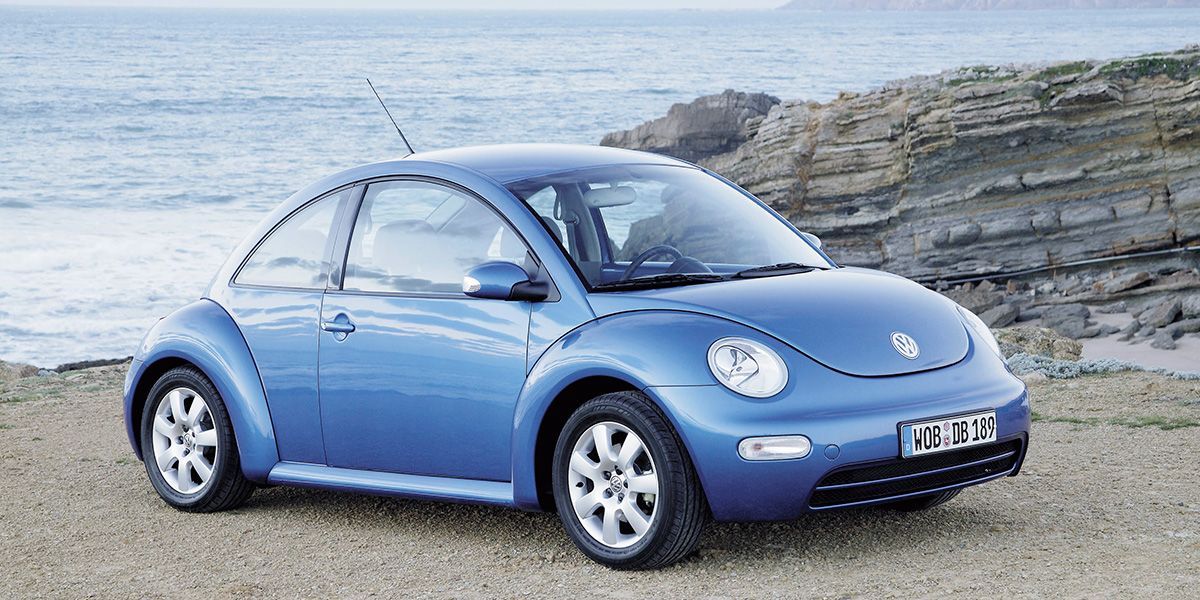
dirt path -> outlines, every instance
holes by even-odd
[[[0,384],[0,589],[6,597],[164,597],[181,595],[283,597],[307,596],[460,597],[561,596],[585,591],[615,598],[680,597],[909,597],[950,592],[956,597],[1193,597],[1200,581],[1200,385],[1138,373],[1035,384],[1036,423],[1030,455],[1022,475],[972,489],[942,508],[917,516],[874,510],[821,515],[775,524],[714,524],[707,530],[698,555],[668,570],[645,573],[616,573],[585,560],[569,543],[554,515],[280,488],[259,490],[244,508],[223,514],[191,515],[170,510],[154,494],[139,463],[130,454],[121,424],[119,394],[123,368],[106,368]]]

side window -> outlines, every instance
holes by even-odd
[[[460,293],[464,273],[483,262],[502,260],[524,265],[528,252],[522,241],[498,215],[478,199],[448,187],[421,181],[391,181],[371,185],[367,188],[354,228],[348,253],[343,289],[370,292],[411,292]]]
[[[268,236],[255,250],[236,276],[235,282],[241,284],[310,289],[324,289],[326,281],[323,268],[334,218],[340,203],[348,198],[351,190],[347,189],[314,202],[291,216],[271,232]]]

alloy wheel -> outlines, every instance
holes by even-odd
[[[164,481],[177,492],[187,495],[197,494],[206,489],[212,479],[219,449],[219,438],[213,416],[205,399],[191,388],[177,387],[169,391],[160,399],[153,418],[153,433],[154,459]]]
[[[575,514],[582,526],[593,539],[610,548],[626,548],[641,540],[650,529],[657,512],[659,481],[653,458],[645,444],[635,432],[620,423],[605,421],[593,425],[584,431],[575,442],[568,467],[568,481],[570,496]]]

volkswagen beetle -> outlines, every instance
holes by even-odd
[[[289,198],[254,230],[221,267],[202,298],[157,321],[139,345],[126,380],[124,402],[128,437],[162,500],[181,510],[204,512],[237,507],[260,485],[287,485],[557,511],[567,534],[585,555],[611,567],[631,569],[666,566],[694,550],[705,521],[789,520],[805,513],[873,504],[909,512],[941,505],[967,486],[1017,474],[1026,452],[1031,414],[1025,387],[1005,366],[991,332],[977,317],[943,297],[896,275],[834,264],[815,236],[801,232],[753,196],[708,170],[656,154],[572,145],[503,145],[428,152],[351,169],[318,181]]]

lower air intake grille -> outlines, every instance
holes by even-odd
[[[829,474],[819,482],[809,502],[811,508],[824,508],[880,500],[912,493],[965,483],[1012,470],[1020,456],[1021,440],[976,447],[935,455],[848,467]]]

